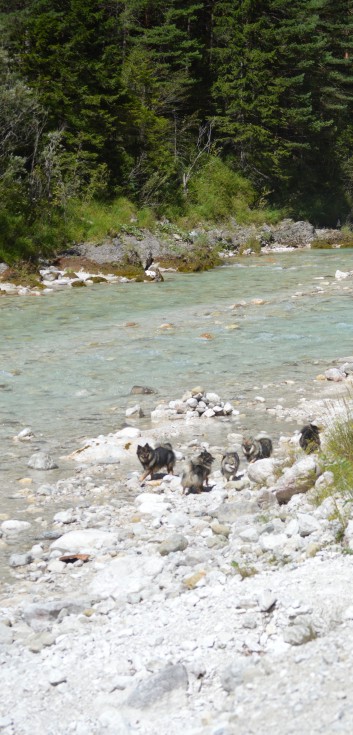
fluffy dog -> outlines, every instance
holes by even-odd
[[[242,445],[242,449],[246,459],[250,464],[260,459],[270,457],[273,449],[272,440],[268,437],[261,437],[257,439],[250,437],[248,437],[243,439]]]
[[[222,456],[221,466],[221,470],[222,474],[227,480],[227,481],[235,479],[239,467],[240,461],[239,456],[236,451],[228,451]]]
[[[148,443],[142,446],[138,445],[137,450],[137,456],[142,465],[144,472],[139,480],[142,482],[150,475],[152,480],[154,472],[157,472],[164,467],[166,467],[169,474],[173,474],[174,467],[176,460],[171,444],[168,442],[158,446],[154,450]]]
[[[308,454],[319,450],[321,445],[319,433],[321,428],[312,423],[303,426],[300,432],[299,443],[300,447]]]
[[[197,457],[189,461],[187,468],[183,471],[181,481],[183,490],[183,494],[187,494],[185,490],[192,490],[197,493],[203,492],[202,491],[204,483],[208,487],[208,481],[214,459],[215,459],[207,450],[203,450]]]

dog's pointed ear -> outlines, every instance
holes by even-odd
[[[141,445],[137,445],[137,450],[142,449],[142,446]]]

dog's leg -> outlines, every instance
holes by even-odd
[[[152,473],[150,469],[147,469],[140,478],[140,480],[138,481],[143,482],[151,473],[151,480],[152,478]]]

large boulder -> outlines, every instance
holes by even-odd
[[[274,484],[275,480],[275,476],[276,460],[272,458],[264,458],[250,464],[247,469],[248,478],[256,484],[261,486],[265,485],[270,486]]]
[[[285,469],[283,474],[271,489],[280,504],[288,503],[293,495],[306,492],[315,485],[317,477],[321,474],[321,470],[314,456],[308,456],[298,461],[289,468]]]

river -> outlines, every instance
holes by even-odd
[[[178,398],[189,388],[197,384],[219,392],[222,398],[236,402],[238,409],[255,391],[271,403],[282,400],[296,402],[302,385],[308,385],[333,359],[353,353],[352,280],[338,281],[334,278],[336,269],[347,271],[352,267],[352,250],[317,251],[306,250],[242,258],[209,272],[188,275],[165,273],[165,283],[97,285],[78,290],[68,289],[38,297],[2,297],[0,301],[1,358],[0,364],[2,471],[1,491],[4,511],[15,512],[20,501],[14,502],[19,479],[34,475],[27,467],[28,458],[37,447],[48,450],[57,458],[80,446],[85,438],[119,429],[125,424],[125,409],[139,401],[146,413],[161,400]],[[13,438],[24,426],[31,426],[36,438],[33,443],[14,443]],[[147,385],[157,389],[158,396],[130,396],[133,384]],[[60,463],[59,470],[49,473],[51,481],[71,471],[71,466]],[[274,420],[267,416],[261,428],[271,431]],[[240,428],[253,428],[249,411]],[[44,482],[44,475],[36,472],[35,483]]]

